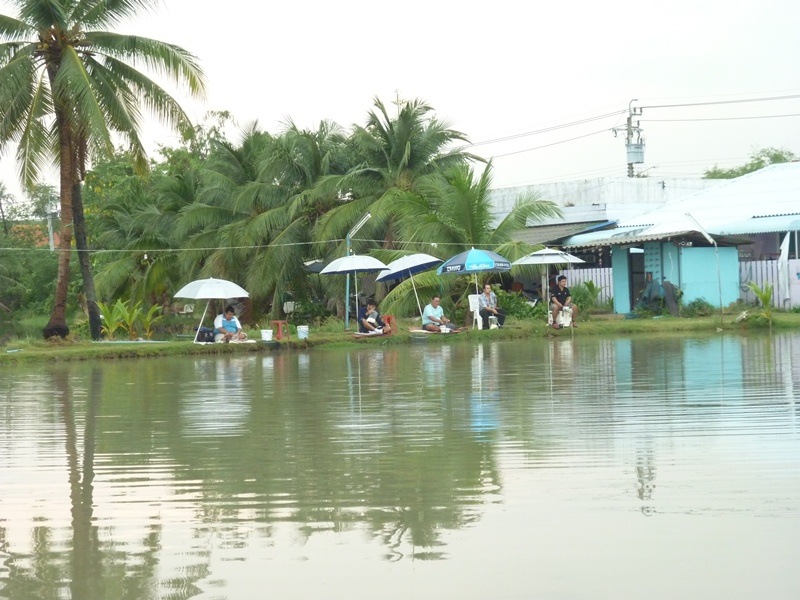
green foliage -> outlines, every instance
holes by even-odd
[[[102,331],[109,340],[113,340],[116,332],[121,326],[124,320],[124,316],[127,312],[127,308],[120,298],[116,303],[112,305],[100,302],[97,302],[103,324]]]
[[[748,288],[756,295],[761,305],[762,309],[758,316],[765,319],[771,330],[773,319],[773,305],[772,307],[773,287],[771,284],[766,284],[763,288],[759,286],[751,280],[748,284]]]
[[[295,309],[291,316],[291,321],[296,323],[305,324],[312,324],[317,325],[328,319],[331,315],[330,311],[322,304],[308,300],[300,299],[295,302]]]
[[[741,176],[756,171],[769,165],[790,162],[798,159],[794,153],[788,150],[769,147],[757,151],[752,154],[749,162],[743,165],[729,169],[725,169],[715,166],[705,172],[704,178],[709,179],[729,179]]]
[[[682,316],[690,318],[695,317],[703,317],[710,316],[718,310],[715,307],[703,298],[699,298],[684,305],[681,312]]]
[[[158,313],[162,310],[162,306],[158,305],[154,305],[146,312],[142,312],[139,319],[144,335],[148,340],[152,338],[153,331],[152,328],[156,322],[162,319],[163,315]]]
[[[152,306],[147,311],[143,310],[141,301],[125,301],[118,299],[113,305],[97,302],[103,322],[102,331],[109,340],[113,339],[116,332],[120,330],[127,332],[129,340],[135,340],[140,332],[149,340],[152,336],[152,325],[164,316],[157,313],[163,308],[159,305]]]
[[[533,307],[524,295],[518,292],[507,292],[503,290],[496,290],[499,306],[505,311],[508,316],[523,319],[530,319],[535,318],[540,314],[546,314],[546,311],[540,302]]]
[[[599,305],[599,298],[603,288],[598,286],[592,281],[587,281],[570,287],[570,292],[574,302],[583,313],[585,315],[600,308]]]

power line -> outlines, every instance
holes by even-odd
[[[604,129],[583,135],[538,146],[501,154],[493,155],[493,158],[500,158],[513,155],[531,151],[549,147],[569,142],[603,133],[606,133],[610,131],[609,129]]]
[[[796,117],[800,116],[800,113],[790,113],[792,114],[769,115],[735,117],[703,118],[666,119],[656,119],[642,118],[639,120],[646,122],[674,122],[717,121],[745,120],[754,119],[778,118],[791,117]]]
[[[639,107],[643,109],[672,108],[698,106],[723,105],[728,104],[783,100],[800,98],[800,94],[791,94],[793,95],[775,96],[770,97],[748,98],[733,100],[723,100],[703,102],[684,103],[657,105],[647,105]]]
[[[618,116],[627,112],[625,109],[597,116],[548,127],[537,130],[495,138],[478,142],[472,143],[464,147],[473,147],[483,145],[487,145],[521,138],[533,135],[536,135],[587,123],[607,118],[614,116]]]

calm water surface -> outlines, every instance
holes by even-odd
[[[374,343],[356,351],[326,349],[307,353],[263,353],[233,358],[186,358],[0,368],[0,598],[97,600],[130,599],[382,598],[705,599],[800,599],[800,335],[752,337],[597,339],[579,337],[471,344],[456,339],[388,349]]]

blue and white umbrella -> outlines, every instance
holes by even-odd
[[[422,272],[431,268],[442,262],[442,260],[433,256],[422,253],[414,254],[403,256],[389,263],[386,270],[382,271],[376,279],[379,282],[393,281],[400,278],[409,277],[411,280],[420,313],[422,315],[422,310],[412,275]]]
[[[477,272],[505,272],[510,271],[511,267],[510,261],[504,257],[496,253],[491,251],[472,248],[469,251],[463,252],[445,261],[437,270],[437,274],[441,275],[446,274],[475,274],[476,294],[478,289],[477,280]]]

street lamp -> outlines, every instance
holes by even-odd
[[[348,257],[351,253],[351,239],[366,223],[371,217],[371,213],[366,213],[346,235],[346,254]],[[345,329],[349,329],[349,303],[350,285],[349,272],[346,277],[345,315]],[[359,301],[356,297],[356,303]]]

